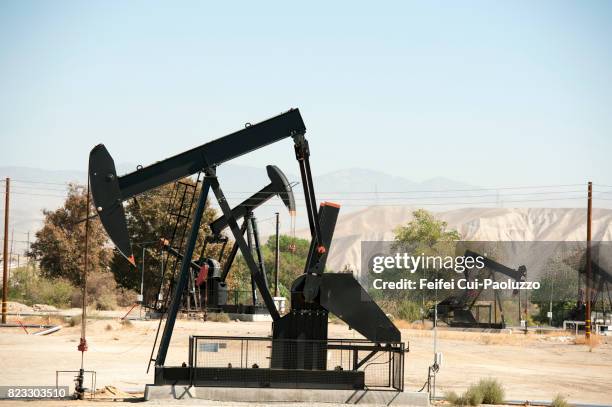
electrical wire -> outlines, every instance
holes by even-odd
[[[19,182],[24,183],[37,184],[54,185],[58,185],[67,186],[71,183],[67,182],[60,183],[56,182],[40,181],[23,180],[19,179],[15,179],[11,178],[11,181]]]

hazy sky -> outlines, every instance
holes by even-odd
[[[612,186],[612,136],[612,1],[402,2],[195,2],[111,1],[106,2],[0,1],[0,166],[27,166],[51,169],[85,169],[89,150],[97,143],[105,143],[117,161],[145,165],[241,128],[245,122],[256,122],[298,106],[307,124],[314,174],[352,167],[373,169],[421,181],[438,175],[482,186],[582,183],[588,179]],[[240,159],[239,164],[253,165],[278,164],[288,172],[297,172],[290,140]]]

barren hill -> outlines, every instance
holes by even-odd
[[[580,241],[586,239],[586,210],[581,208],[464,208],[435,213],[437,217],[447,222],[449,228],[458,230],[464,240],[499,241]],[[361,241],[393,240],[393,231],[397,226],[405,224],[412,219],[412,212],[417,208],[409,206],[373,206],[362,210],[341,214],[338,220],[327,266],[332,270],[340,270],[346,265],[355,270],[359,270]],[[593,209],[593,240],[612,241],[612,209]],[[310,234],[307,229],[295,233],[301,237],[306,237]]]

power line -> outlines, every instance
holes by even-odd
[[[499,194],[487,194],[471,195],[444,195],[428,196],[406,197],[386,197],[383,199],[438,199],[461,198],[497,197]],[[567,191],[552,191],[530,192],[517,192],[504,195],[505,196],[530,195],[546,195],[566,193],[578,193],[583,191],[577,190],[571,190]],[[24,192],[15,191],[13,194],[29,196],[60,197],[66,197],[68,192],[62,195],[44,193]],[[347,194],[353,195],[358,193],[367,194],[366,192],[327,192],[319,194],[324,194],[325,199],[338,199],[336,195]],[[238,192],[230,191],[225,195],[231,199],[246,198],[253,195],[257,195],[257,192],[250,195],[231,195],[234,194],[246,194],[246,192]],[[419,191],[406,191],[398,192],[386,191],[379,193],[411,194]],[[362,198],[358,197],[356,198],[341,198],[345,200],[356,200],[377,199],[379,198]],[[158,193],[162,198],[172,196],[168,193]],[[433,192],[441,193],[446,192],[450,192],[453,190],[438,190]],[[297,195],[296,200],[303,200],[305,198]],[[612,191],[608,192],[598,192],[601,193],[612,193]],[[5,192],[0,191],[0,195]],[[331,194],[329,198],[327,194]]]
[[[449,195],[427,196],[405,197],[385,197],[381,199],[388,199],[386,200],[393,199],[444,199],[467,198],[497,197],[498,197],[498,194],[484,194],[482,195]],[[502,195],[506,197],[511,196],[538,195],[545,195],[569,193],[579,193],[583,191],[573,190],[571,191],[561,191],[539,192],[517,193],[513,193]],[[352,197],[350,198],[340,198],[343,200],[381,200],[377,197]],[[323,197],[319,196],[320,200],[339,198],[337,197],[323,195]],[[294,199],[303,201],[306,198],[298,196]],[[240,198],[240,196],[231,196],[228,194],[228,198]]]
[[[53,185],[59,185],[66,186],[70,185],[71,182],[66,182],[60,183],[56,182],[40,181],[23,180],[11,178],[11,181],[14,181],[22,183],[38,184]]]
[[[575,184],[557,184],[541,185],[519,186],[494,186],[484,187],[464,188],[440,190],[440,189],[419,190],[407,191],[358,191],[344,192],[347,193],[367,193],[371,194],[382,193],[392,193],[415,192],[437,192],[444,191],[451,192],[474,191],[498,190],[517,189],[551,188],[556,188],[580,186],[585,186],[581,183]],[[72,182],[61,182],[39,181],[19,179],[15,179],[11,178],[11,180],[20,183],[35,184],[64,186],[68,186],[72,183],[78,183],[78,181]],[[594,184],[594,185],[612,188],[612,185],[598,184]],[[227,192],[248,193],[250,191],[229,191]],[[5,182],[2,179],[0,182]]]
[[[573,196],[569,197],[540,199],[505,200],[503,200],[503,203],[511,203],[534,202],[560,201],[569,200],[582,200],[586,198],[582,196]],[[498,201],[478,201],[474,202],[438,202],[426,203],[418,202],[411,206],[422,206],[445,205],[463,205],[486,204],[498,204]],[[344,207],[358,207],[381,206],[401,206],[401,203],[395,203],[391,204],[351,204],[341,205]],[[280,207],[285,207],[280,203],[275,203],[269,206]],[[599,198],[603,200],[612,200],[607,198]]]
[[[13,194],[19,195],[30,196],[52,197],[65,198],[67,197],[67,195],[63,195],[45,194],[30,193],[20,192],[11,192],[11,196]],[[3,191],[0,195],[3,195],[4,193]]]
[[[514,189],[518,190],[522,189],[553,188],[561,188],[583,186],[585,184],[559,184],[557,185],[522,186],[496,187],[478,187],[466,189],[441,189],[419,190],[408,190],[386,191],[326,191],[330,193],[341,194],[377,194],[400,193],[412,193],[419,192],[417,193],[446,192],[459,192],[482,191],[505,190],[509,190]],[[228,190],[227,193],[238,193],[251,194],[253,191],[234,191]]]
[[[68,187],[64,188],[52,188],[33,186],[28,186],[16,185],[15,184],[14,189],[25,190],[46,191],[66,191]]]
[[[416,193],[432,193],[443,194],[448,192],[491,191],[509,191],[540,188],[563,188],[581,186],[583,184],[558,184],[549,185],[510,187],[496,187],[464,189],[393,191],[328,191],[320,194],[319,199],[323,200],[330,199],[338,199],[342,201],[362,201],[366,202],[372,200],[379,201],[378,194],[395,194],[408,195]],[[508,199],[508,197],[519,196],[553,195],[583,192],[579,190],[557,190],[559,191],[513,192],[501,196],[506,203],[519,202],[531,202],[570,199],[580,199],[584,197],[566,197],[538,199],[526,199],[522,200]],[[388,196],[382,199],[387,200],[423,200],[438,199],[442,200],[451,199],[466,199],[475,200],[488,197],[500,197],[500,193],[495,194],[444,195],[424,196]],[[20,190],[12,192],[17,195],[62,198],[66,198],[68,192],[62,195],[57,194],[30,192],[31,191],[60,191],[60,189],[39,187],[17,186]],[[422,205],[465,205],[499,203],[499,199],[494,202],[452,202],[418,203]],[[228,191],[227,198],[232,199],[246,198],[255,194],[244,191]],[[18,180],[16,181],[37,184],[68,186],[68,183],[55,183],[51,182]],[[171,197],[171,192],[151,191],[156,195],[163,197]],[[362,193],[363,197],[350,197],[342,198],[337,195],[356,195]],[[294,198],[300,203],[305,199],[299,195]],[[612,191],[602,191],[597,194],[610,194]],[[609,200],[598,195],[597,198],[601,200]],[[612,188],[612,186],[602,185],[602,186]],[[365,205],[352,205],[356,207]],[[23,192],[24,188],[29,192]],[[248,196],[237,194],[249,194]],[[5,193],[0,190],[0,194]]]

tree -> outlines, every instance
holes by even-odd
[[[394,243],[390,246],[390,251],[394,253],[405,253],[416,256],[455,256],[456,242],[460,240],[460,234],[455,230],[447,230],[447,223],[438,219],[431,213],[420,208],[412,213],[413,219],[405,225],[397,227],[394,231],[395,235]],[[370,289],[372,296],[379,301],[385,311],[404,319],[414,320],[422,316],[425,310],[420,308],[420,304],[424,306],[426,302],[433,300],[433,293],[429,291],[415,290],[387,290],[383,291]],[[407,278],[416,281],[422,278],[430,278],[434,275],[441,278],[453,277],[454,271],[429,269],[421,265],[414,273],[408,273],[403,269],[396,269],[386,270],[384,280],[389,281],[398,281],[403,278]]]
[[[29,256],[39,261],[42,276],[49,278],[65,278],[77,287],[81,284],[84,261],[85,223],[83,220],[86,216],[86,189],[83,185],[70,184],[68,188],[68,194],[63,206],[53,211],[47,210],[43,211],[44,216],[43,227],[36,232],[35,239],[31,246]],[[89,223],[88,247],[89,257],[89,273],[96,273],[108,270],[112,253],[108,246],[108,240],[106,234],[97,218],[92,218]]]
[[[420,209],[413,212],[413,220],[406,225],[395,228],[395,241],[402,245],[415,246],[418,248],[423,248],[434,249],[436,245],[443,244],[460,240],[460,234],[455,230],[447,230],[447,222],[436,219],[433,214],[423,209]]]
[[[550,256],[543,267],[544,274],[539,277],[540,289],[530,291],[530,302],[538,306],[538,313],[534,318],[537,322],[544,323],[552,322],[553,327],[562,325],[563,321],[569,319],[584,318],[584,314],[576,316],[579,294],[581,287],[580,274],[584,269],[583,249],[568,250],[565,246],[562,254],[557,252]],[[552,309],[553,316],[551,322],[548,316],[548,311]]]
[[[189,212],[186,207],[182,215],[188,216],[179,219],[174,233],[176,217],[168,216],[169,204],[175,192],[175,184],[167,184],[138,196],[124,203],[129,235],[133,246],[136,268],[130,265],[124,257],[115,251],[111,264],[111,269],[119,286],[140,292],[143,243],[145,247],[144,293],[145,302],[152,303],[158,292],[161,283],[164,288],[171,287],[174,278],[180,269],[180,262],[172,257],[162,253],[159,243],[161,238],[170,239],[175,234],[174,246],[184,253],[184,242],[188,236],[196,201]],[[280,240],[280,249],[281,265],[279,276],[281,294],[287,296],[293,280],[302,274],[309,248],[309,241],[281,235]],[[250,298],[248,294],[250,287],[250,272],[239,251],[226,280],[229,290],[242,291],[244,295],[239,297]],[[205,237],[210,235],[209,224],[219,216],[216,210],[210,206],[210,200],[206,206],[194,255],[194,261],[200,257]],[[273,291],[273,280],[275,249],[275,236],[271,236],[266,243],[261,246],[270,290]],[[208,244],[203,257],[219,258],[220,244]],[[233,237],[226,228],[225,233],[231,238],[227,245],[221,263],[222,267],[233,244]],[[177,211],[181,197],[183,185],[180,189],[178,199],[174,199],[173,212]],[[194,185],[194,179],[186,178],[179,181],[184,184]],[[161,281],[162,258],[164,262],[164,282]],[[199,184],[194,197],[199,196],[200,188]],[[295,252],[290,249],[290,244],[295,244]],[[185,230],[184,239],[180,239]],[[256,259],[255,251],[252,256]]]
[[[181,180],[179,185],[172,183],[144,193],[135,198],[125,202],[124,206],[126,214],[128,229],[137,268],[132,267],[125,258],[116,251],[112,259],[111,270],[120,286],[140,292],[143,246],[145,250],[144,291],[145,299],[153,299],[157,293],[161,282],[162,258],[164,262],[164,286],[170,283],[175,271],[180,269],[180,262],[167,254],[163,254],[159,243],[162,238],[170,240],[174,234],[173,246],[184,251],[184,243],[189,234],[191,222],[202,183],[198,183],[193,204],[191,206],[191,192],[187,193],[184,201],[182,197],[182,192],[186,185],[194,186],[195,181],[189,177]],[[209,223],[217,217],[216,209],[210,207],[208,200],[202,221],[198,241],[194,255],[194,260],[199,257],[203,244],[205,236],[210,234]],[[208,245],[205,256],[217,258],[220,249],[219,245]],[[183,217],[169,216],[169,210],[177,212],[183,201]],[[178,195],[174,194],[178,188]]]
[[[280,235],[279,242],[280,256],[279,279],[279,291],[282,296],[289,297],[291,285],[295,279],[303,273],[310,244],[309,240],[291,237],[286,235]],[[250,272],[242,256],[239,254],[228,277],[228,286],[231,290],[246,291],[250,290]],[[273,292],[274,288],[274,274],[276,242],[276,238],[273,234],[262,247],[262,251],[268,284],[269,291]],[[254,251],[254,257],[256,260],[256,255]]]

